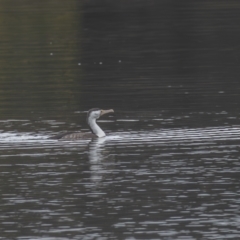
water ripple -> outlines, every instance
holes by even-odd
[[[175,239],[182,238],[186,239],[190,236],[215,239],[223,235],[223,231],[227,231],[228,239],[233,239],[240,234],[238,210],[240,194],[238,177],[240,173],[240,164],[238,158],[238,140],[240,136],[240,127],[236,125],[231,127],[179,128],[165,128],[146,131],[118,131],[103,138],[90,141],[79,141],[73,142],[48,140],[49,133],[34,134],[30,132],[16,133],[9,133],[5,132],[0,134],[1,166],[0,176],[3,181],[0,205],[4,210],[0,217],[1,221],[0,230],[10,237],[18,236],[22,228],[30,234],[24,239],[34,239],[34,236],[44,235],[48,239],[61,237],[68,239],[92,239],[96,238],[105,239],[127,239],[150,238]],[[15,219],[26,224],[20,226]]]

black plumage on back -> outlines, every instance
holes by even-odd
[[[55,136],[48,138],[50,139],[54,139],[58,140],[60,139],[65,140],[69,140],[86,139],[90,139],[98,137],[95,134],[86,132],[87,133],[79,132],[65,132],[67,133],[62,133]]]

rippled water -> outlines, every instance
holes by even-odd
[[[172,116],[161,114],[161,118],[152,116],[147,119],[139,115],[135,118],[116,119],[98,122],[105,128],[109,127],[113,130],[113,125],[118,125],[121,130],[109,133],[107,137],[91,141],[79,141],[73,142],[49,140],[46,138],[55,133],[47,133],[35,134],[31,132],[4,132],[0,133],[1,169],[1,205],[2,211],[0,229],[2,233],[2,239],[182,239],[237,239],[240,233],[240,219],[238,214],[240,193],[239,184],[240,163],[239,156],[240,125],[191,128],[177,128],[169,126],[169,118],[173,124],[182,119],[182,116]],[[10,120],[1,122],[2,128],[12,125],[17,129],[27,124],[31,126],[29,121]],[[52,121],[44,121],[51,127],[59,123]],[[217,120],[223,114],[212,114],[212,119]],[[125,130],[125,124],[132,126],[132,130]],[[135,125],[141,126],[142,130],[136,132]],[[188,122],[193,121],[194,117],[188,116]],[[224,113],[224,118],[228,120],[228,114]]]
[[[240,214],[239,210],[240,196],[239,178],[240,174],[239,147],[240,140],[239,85],[239,12],[240,4],[235,1],[165,1],[99,1],[55,0],[30,2],[26,0],[18,1],[1,1],[0,32],[0,177],[1,181],[0,196],[0,239],[6,240],[15,239],[19,240],[32,239],[50,240],[109,239],[162,239],[166,240],[195,239],[240,239]],[[115,110],[114,114],[102,117],[98,122],[107,134],[105,138],[94,140],[65,141],[49,140],[48,138],[62,131],[87,130],[86,117],[87,110],[94,107]]]

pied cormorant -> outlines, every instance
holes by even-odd
[[[103,115],[109,113],[114,112],[114,109],[104,110],[97,108],[92,108],[94,109],[90,109],[87,114],[87,122],[90,128],[91,132],[72,132],[62,133],[52,137],[49,138],[52,139],[57,139],[68,140],[85,139],[98,138],[105,137],[106,135],[102,129],[100,128],[96,122],[97,119]]]

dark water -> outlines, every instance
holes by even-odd
[[[240,90],[239,45],[240,3],[236,1],[123,1],[73,1],[1,1],[0,32],[0,176],[1,182],[0,195],[0,239],[40,239],[44,240],[91,239],[162,239],[167,240],[186,239],[239,239],[240,233],[240,166],[239,155],[240,133],[239,115]],[[99,140],[69,142],[48,140],[47,138],[64,130],[87,130],[86,111],[92,107],[113,108],[115,113],[98,120],[108,136]]]

